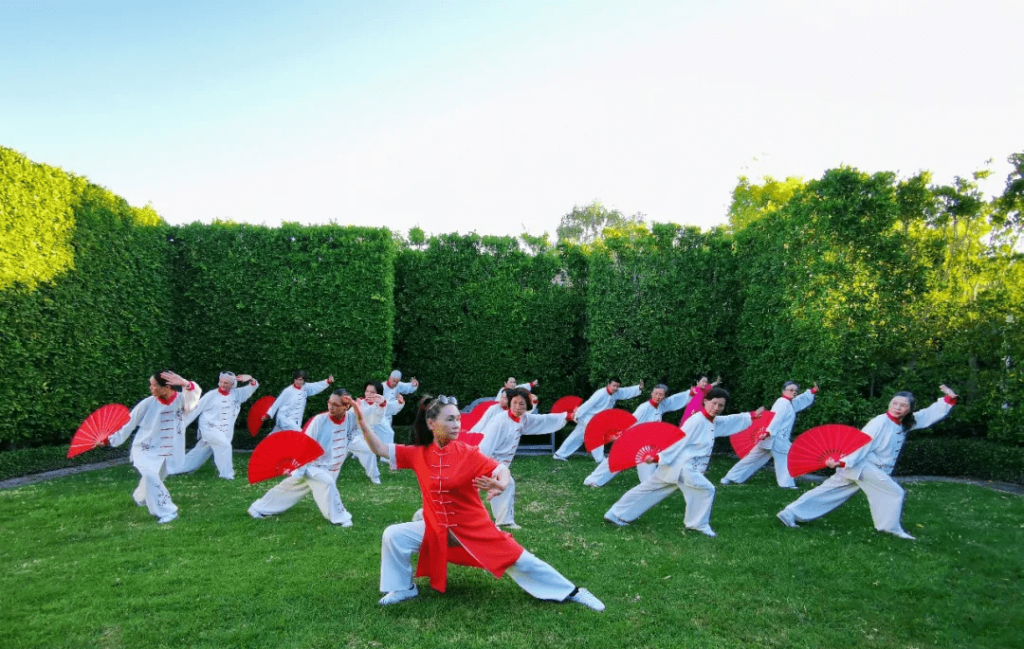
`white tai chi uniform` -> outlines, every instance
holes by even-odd
[[[664,414],[681,409],[687,405],[691,396],[687,390],[663,399],[657,406],[650,400],[637,407],[633,414],[636,419],[636,425],[651,422],[661,421]],[[619,472],[611,472],[606,457],[584,481],[585,486],[599,487],[608,483]],[[637,468],[640,483],[653,474],[656,468],[654,464],[641,463]]]
[[[791,446],[790,437],[795,422],[797,413],[811,406],[814,402],[816,390],[810,389],[790,400],[784,396],[779,397],[770,409],[775,415],[766,429],[770,437],[761,441],[744,457],[739,460],[722,479],[722,484],[735,483],[739,484],[744,482],[766,465],[769,459],[773,459],[776,477],[778,486],[784,488],[796,488],[796,483],[788,471],[788,453]]]
[[[192,381],[181,393],[175,392],[170,401],[165,401],[154,396],[142,400],[131,410],[129,422],[109,438],[110,445],[116,447],[124,443],[133,430],[138,429],[131,448],[130,460],[141,476],[139,484],[132,497],[138,505],[146,505],[150,513],[160,519],[172,520],[178,513],[163,482],[164,478],[181,464],[184,458],[185,438],[185,415],[195,408],[201,398],[201,388]]]
[[[498,405],[487,411],[497,410],[505,416],[494,416],[483,432],[484,436],[479,446],[480,453],[509,467],[514,457],[522,435],[535,435],[550,434],[564,427],[567,422],[567,413],[560,413],[543,415],[527,413],[517,419],[507,410],[502,411]],[[510,477],[509,485],[504,491],[490,500],[491,509],[497,525],[514,525],[515,481]]]
[[[233,388],[226,393],[218,389],[204,394],[196,407],[186,418],[185,428],[198,418],[199,439],[196,445],[186,454],[180,467],[171,473],[185,473],[197,470],[212,456],[220,478],[234,479],[234,470],[232,460],[232,441],[235,423],[242,403],[249,399],[258,387],[258,382],[253,378],[248,385]]]
[[[364,439],[359,428],[355,427],[348,440],[348,452],[356,458],[362,466],[368,478],[375,484],[380,484],[380,471],[377,458]],[[377,404],[369,404],[361,397],[356,403],[363,414],[368,426],[372,428],[375,433],[379,430],[385,417],[390,419],[389,412],[393,414],[399,412],[403,406],[396,401],[388,402],[383,401]],[[393,431],[390,432],[393,438]]]
[[[468,432],[478,432],[482,433],[491,422],[495,419],[507,415],[508,411],[507,407],[503,409],[497,401],[494,405],[488,408],[480,419]]]
[[[822,516],[840,506],[856,493],[858,489],[863,490],[867,498],[874,525],[877,530],[898,535],[907,534],[900,525],[905,492],[890,476],[909,432],[885,413],[874,418],[861,429],[871,437],[871,441],[856,451],[840,459],[841,464],[834,474],[817,487],[805,493],[779,513],[791,515],[796,522],[809,521]],[[944,418],[955,404],[955,399],[942,398],[929,407],[913,413],[915,421],[910,430],[927,428]]]
[[[623,495],[605,515],[606,519],[619,524],[626,524],[636,519],[646,511],[678,489],[682,491],[686,502],[684,522],[686,528],[700,531],[711,536],[715,536],[709,523],[716,488],[704,476],[712,451],[715,437],[729,436],[740,432],[752,424],[751,412],[711,418],[702,410],[693,415],[682,426],[685,437],[658,454],[657,469],[653,475]]]
[[[615,393],[609,393],[607,387],[599,389],[585,402],[576,409],[575,414],[577,425],[554,454],[555,459],[566,460],[584,443],[586,426],[595,415],[614,406],[618,400],[630,399],[639,396],[641,389],[639,385],[628,387],[620,387]],[[602,445],[591,452],[595,462],[601,462],[604,458],[604,449]]]
[[[344,507],[336,486],[337,477],[350,449],[349,441],[355,433],[361,436],[356,416],[349,411],[341,421],[335,420],[326,411],[312,418],[305,434],[315,440],[324,450],[323,455],[298,469],[252,504],[248,511],[255,519],[284,512],[294,505],[310,492],[323,516],[333,524],[349,527],[352,523],[352,516]]]
[[[402,409],[403,405],[397,403],[397,395],[404,395],[414,393],[417,388],[410,382],[398,382],[394,387],[390,387],[386,382],[383,385],[383,397],[388,403],[395,402],[397,405],[397,409],[393,410],[389,407],[380,424],[373,429],[382,443],[389,444],[394,442],[394,432],[392,424],[392,416]]]
[[[305,382],[302,388],[295,388],[294,383],[283,390],[267,412],[267,416],[275,418],[275,424],[270,434],[283,430],[290,430],[301,431],[303,426],[302,421],[306,404],[308,397],[315,395],[325,390],[331,384],[327,379],[319,382],[313,383]]]

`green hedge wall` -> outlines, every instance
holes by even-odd
[[[45,165],[36,164],[8,149],[0,149],[0,187],[3,225],[0,229],[1,275],[12,280],[0,290],[0,448],[65,442],[90,411],[110,401],[132,404],[148,394],[147,375],[170,362],[169,328],[170,298],[166,228],[153,210],[132,208],[123,199],[83,179]],[[52,264],[54,272],[40,270]]]
[[[547,405],[560,396],[585,392],[588,372],[585,333],[586,262],[578,249],[569,248],[532,255],[522,251],[516,238],[453,234],[433,237],[423,249],[407,248],[400,253],[396,266],[395,364],[407,377],[416,376],[427,392],[457,395],[462,403],[495,394],[510,374],[521,381],[540,379],[538,394]],[[400,421],[407,421],[413,408],[405,408]]]
[[[663,380],[673,392],[689,388],[700,374],[721,375],[727,387],[738,371],[738,359],[735,350],[735,323],[741,309],[731,236],[721,229],[703,233],[698,228],[656,223],[650,232],[643,229],[611,232],[589,254],[590,289],[587,294],[587,338],[590,352],[589,381],[595,387],[603,385],[609,376],[620,376],[627,385],[645,379],[645,388]]]
[[[395,245],[388,230],[362,227],[284,225],[279,228],[221,223],[209,225],[195,224],[174,228],[170,239],[175,255],[174,292],[175,314],[172,339],[180,373],[212,390],[222,369],[254,375],[262,384],[257,396],[276,394],[289,384],[294,370],[305,369],[313,382],[334,374],[336,386],[359,392],[368,377],[385,377],[390,368],[393,339]],[[311,413],[324,409],[324,402],[310,406]]]

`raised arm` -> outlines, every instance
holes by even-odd
[[[388,445],[384,444],[376,435],[367,423],[360,409],[351,396],[347,395],[343,397],[343,402],[349,406],[350,410],[354,410],[356,418],[357,424],[362,432],[364,438],[370,448],[377,456],[385,458],[390,458]]]

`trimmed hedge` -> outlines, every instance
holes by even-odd
[[[38,263],[28,261],[24,274],[15,273],[14,282],[0,291],[0,449],[29,445],[64,443],[90,411],[111,401],[132,404],[147,395],[147,375],[170,364],[169,316],[171,311],[166,228],[151,208],[136,209],[105,189],[48,166],[36,164],[7,149],[0,149],[0,181],[6,218],[14,215],[12,226],[0,228],[5,264],[11,260],[31,260],[38,250],[22,228],[70,233],[71,261],[50,278],[39,272],[39,264],[61,265],[62,254],[37,256]],[[37,208],[50,224],[44,227],[26,214]],[[8,264],[2,272],[8,277],[11,269]]]
[[[433,237],[424,249],[403,249],[396,263],[395,365],[408,377],[416,376],[427,392],[456,395],[466,405],[476,398],[495,395],[510,374],[522,382],[540,379],[538,394],[548,406],[561,395],[585,393],[588,373],[585,333],[585,260],[577,249],[564,249],[531,255],[522,251],[516,238],[453,234]],[[414,409],[407,406],[399,416],[400,421],[410,421]]]
[[[194,224],[172,229],[171,238],[176,264],[174,283],[176,313],[172,335],[179,373],[212,390],[222,369],[254,375],[262,388],[251,400],[279,391],[291,383],[294,370],[305,369],[313,382],[335,375],[335,385],[361,394],[364,380],[385,377],[390,370],[393,337],[395,245],[387,229],[357,227],[284,225],[280,228],[222,223],[210,225]],[[324,409],[325,395],[320,406],[310,405],[314,413]]]
[[[967,477],[976,479],[998,481],[1024,485],[1024,448],[1012,447],[983,439],[945,438],[912,438],[905,444],[893,475],[900,476],[922,475],[929,476]]]

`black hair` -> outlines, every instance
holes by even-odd
[[[162,374],[166,372],[170,372],[170,370],[162,370],[153,374],[152,377],[157,383],[161,387],[167,387],[169,384],[167,380],[163,378]],[[174,391],[178,392],[182,392],[182,386],[173,385],[169,387],[171,387]]]
[[[366,387],[372,385],[375,389],[377,394],[383,396],[383,385],[380,381],[376,380],[368,380],[364,385],[364,392]]]
[[[351,396],[347,390],[343,388],[339,388],[331,392],[332,396],[344,397],[345,396]]]
[[[908,400],[910,408],[910,412],[902,419],[901,424],[904,431],[908,431],[913,428],[916,422],[913,412],[916,400],[914,394],[908,391],[900,391],[895,394],[893,398],[900,397],[906,398]]]
[[[704,401],[711,400],[718,398],[724,398],[727,402],[731,397],[729,392],[723,388],[715,387],[710,390],[704,395],[703,399]]]
[[[614,382],[618,383],[622,386],[622,382],[620,378],[616,376],[611,376],[606,383],[606,385],[611,383]]]
[[[298,370],[293,373],[293,381],[298,380],[296,379],[302,378],[303,380],[307,380],[307,374],[305,370]]]
[[[431,395],[425,395],[420,399],[419,406],[412,427],[412,440],[414,445],[425,446],[429,446],[433,441],[433,434],[430,430],[427,424],[427,419],[434,420],[440,411],[445,405]]]
[[[513,389],[506,389],[506,393],[508,398],[508,404],[510,409],[512,401],[515,397],[522,397],[528,409],[532,404],[529,391],[523,388],[515,388]]]

